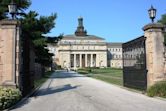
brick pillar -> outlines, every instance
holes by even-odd
[[[0,85],[6,86],[17,87],[15,86],[19,85],[18,79],[19,79],[20,68],[19,64],[20,64],[20,30],[20,23],[16,20],[1,20],[0,23]]]
[[[164,26],[162,24],[152,23],[154,24],[149,24],[143,27],[144,32],[145,31],[144,35],[146,38],[146,55],[147,71],[148,69],[147,76],[147,87],[148,87],[154,84],[159,81],[163,80],[164,78],[164,53],[163,55],[164,51],[164,36],[163,32]]]

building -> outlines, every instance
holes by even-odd
[[[123,68],[123,63],[122,60],[123,62],[122,57],[122,43],[107,43],[108,53],[108,67],[119,68]]]
[[[122,55],[122,51],[121,46],[123,44],[118,43],[115,45],[112,43],[107,43],[104,38],[99,37],[94,35],[88,35],[86,30],[84,28],[83,22],[83,18],[82,17],[78,18],[78,25],[74,35],[65,35],[58,43],[54,52],[55,56],[54,59],[55,63],[63,68],[70,68],[74,69],[88,67],[106,67],[111,66],[107,64],[110,63],[110,55],[110,48],[112,45],[115,49],[116,48],[120,49],[120,51],[113,51],[114,55],[115,53],[119,53],[115,55]],[[117,68],[122,68],[122,61],[118,66],[116,65],[112,65],[115,67],[117,66]],[[47,48],[52,50],[53,49],[52,45],[51,46],[47,46],[51,48]],[[108,49],[109,46],[109,51]],[[121,60],[120,58],[119,61]],[[114,61],[113,63],[115,63]]]

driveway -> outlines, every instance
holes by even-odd
[[[166,111],[166,101],[154,98],[151,98],[141,94],[129,91],[113,85],[91,78],[87,77],[77,74],[74,72],[59,71],[54,73],[48,81],[44,83],[42,87],[37,91],[33,97],[31,97],[25,101],[20,104],[14,109],[11,111]]]

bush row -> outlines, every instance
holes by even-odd
[[[17,89],[10,88],[6,88],[0,87],[0,110],[2,110],[8,108],[14,104],[18,101],[20,100],[21,96],[21,94],[19,90]]]

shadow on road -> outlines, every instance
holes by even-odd
[[[60,79],[69,78],[82,77],[86,77],[88,76],[78,74],[78,73],[71,71],[70,72],[64,71],[59,72],[61,73],[57,73],[51,76],[50,78]]]
[[[35,97],[47,95],[61,92],[69,90],[76,89],[77,87],[81,87],[79,86],[72,86],[69,84],[61,86],[60,86],[53,88],[55,87],[51,87],[44,89],[40,89],[37,91],[38,92],[33,95]]]
[[[47,95],[54,94],[67,91],[70,90],[76,89],[77,88],[81,86],[79,85],[75,86],[71,86],[71,84],[68,84],[60,86],[54,87],[50,87],[50,84],[51,86],[53,80],[58,79],[63,79],[78,77],[85,77],[87,76],[80,75],[73,71],[68,71],[70,72],[64,71],[59,71],[57,72],[51,76],[47,83],[46,87],[42,87],[36,91],[35,92],[31,97],[27,98],[26,98],[19,103],[13,108],[11,109],[15,109],[20,108],[27,104],[28,104],[33,100],[31,99],[36,99],[41,96],[45,96]]]
[[[23,107],[25,105],[31,102],[31,99],[33,99],[33,97],[36,98],[40,96],[43,96],[53,94],[62,92],[70,90],[75,89],[79,87],[80,87],[80,85],[76,86],[72,86],[69,84],[65,84],[67,85],[60,86],[53,88],[50,87],[45,89],[40,89],[29,98],[27,98],[23,100],[18,104],[14,107],[13,106],[12,110]]]

